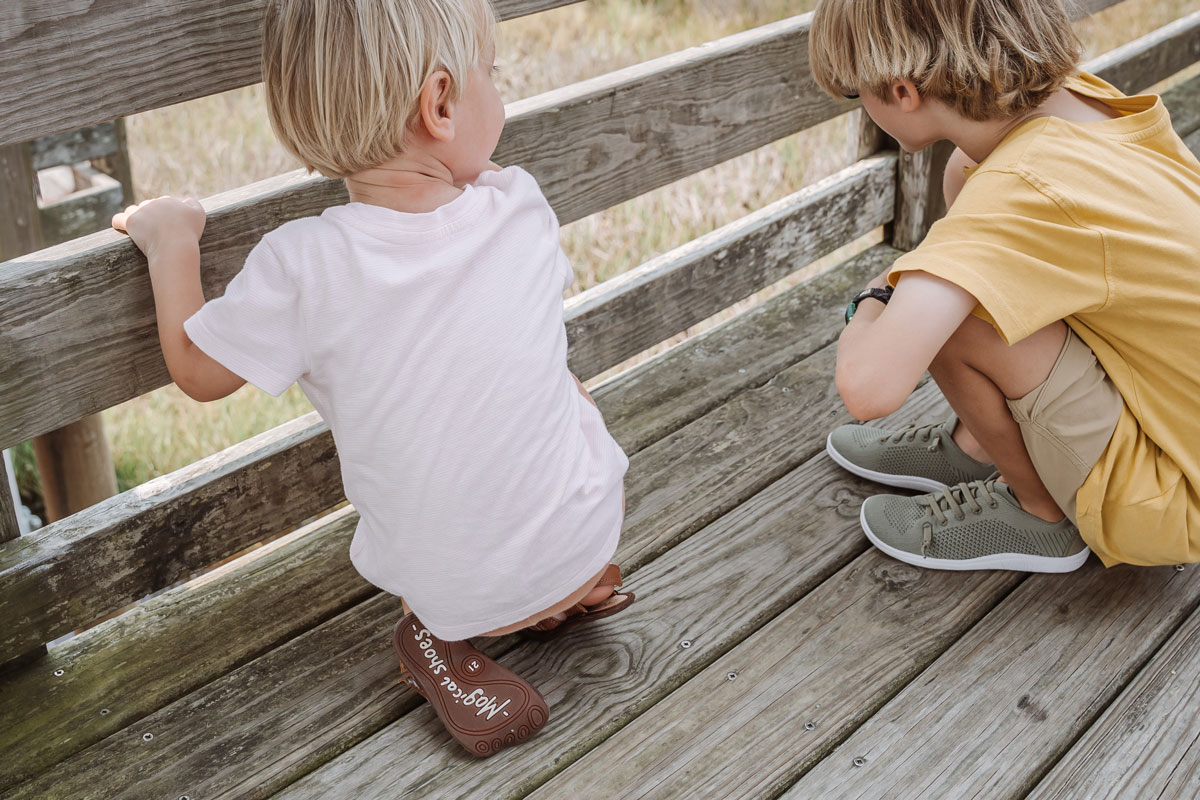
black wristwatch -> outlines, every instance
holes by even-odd
[[[848,324],[856,312],[858,305],[862,300],[870,298],[876,299],[886,305],[889,301],[893,293],[893,287],[889,286],[881,288],[876,287],[864,290],[858,294],[852,299],[847,307],[845,314],[845,322]]]

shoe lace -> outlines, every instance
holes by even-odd
[[[984,504],[993,510],[999,506],[1000,497],[996,489],[996,476],[988,479],[960,483],[934,493],[914,497],[915,502],[926,508],[927,517],[923,525],[922,548],[922,556],[925,556],[927,548],[932,545],[934,524],[929,519],[936,520],[938,527],[948,524],[950,514],[959,522],[965,520],[967,513],[978,514],[982,512]]]
[[[913,442],[919,439],[923,442],[929,442],[928,448],[929,452],[934,452],[940,447],[942,431],[934,429],[941,427],[942,423],[935,423],[920,426],[908,425],[882,437],[880,441],[886,443],[892,443]]]

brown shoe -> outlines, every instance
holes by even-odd
[[[525,637],[540,641],[546,641],[557,638],[581,624],[614,615],[628,608],[635,601],[635,595],[631,592],[619,592],[622,580],[620,569],[616,564],[610,564],[596,586],[610,586],[613,594],[598,603],[589,606],[579,603],[566,610],[564,619],[548,617],[520,631]]]
[[[545,724],[548,718],[548,708],[544,699],[533,686],[465,641],[448,642],[434,637],[413,614],[407,614],[395,627],[393,641],[406,681],[412,688],[427,699],[450,734],[472,754],[485,757],[530,738]]]

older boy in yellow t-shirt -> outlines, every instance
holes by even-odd
[[[956,413],[945,423],[887,431],[846,425],[829,436],[828,453],[849,470],[881,482],[933,492],[919,497],[877,496],[864,503],[861,518],[866,535],[883,551],[908,563],[942,569],[988,568],[1054,572],[1076,569],[1092,549],[1106,565],[1192,562],[1200,559],[1200,165],[1175,133],[1159,97],[1130,97],[1078,69],[1079,45],[1059,0],[1007,0],[977,5],[948,0],[822,0],[815,13],[809,46],[814,76],[833,95],[860,96],[867,113],[909,152],[946,138],[958,145],[944,180],[949,211],[917,249],[901,257],[852,302],[838,347],[837,386],[848,409],[858,419],[878,418],[899,408],[927,368]]]

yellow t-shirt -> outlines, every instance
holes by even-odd
[[[1172,129],[1166,109],[1157,95],[1128,97],[1096,77],[1081,73],[1066,84],[1073,92],[1098,99],[1122,115],[1108,120],[1079,123],[1052,117],[1037,118],[1016,127],[970,175],[954,205],[918,248],[897,260],[889,276],[893,284],[904,271],[922,270],[960,285],[980,302],[973,314],[991,323],[1009,344],[1062,318],[1094,352],[1126,403],[1110,444],[1076,495],[1080,534],[1105,563],[1162,564],[1200,561],[1200,164]]]

